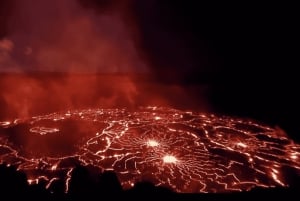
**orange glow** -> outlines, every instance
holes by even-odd
[[[243,147],[241,148],[246,148],[247,146],[247,145],[241,142],[239,142],[238,141],[237,146]]]
[[[5,122],[0,122],[0,126],[7,126],[11,124],[11,122],[7,121],[3,121]]]
[[[125,107],[133,109],[138,106],[153,105],[158,105],[165,106],[174,105],[178,107],[186,107],[190,105],[194,106],[200,100],[194,101],[193,96],[190,94],[191,90],[185,90],[181,87],[148,83],[144,81],[145,76],[130,74],[60,74],[46,74],[40,73],[28,75],[26,74],[0,74],[0,88],[1,92],[0,101],[2,104],[0,117],[0,121],[10,122],[13,118],[26,118],[32,116],[59,111],[66,111],[64,116],[59,118],[68,118],[70,114],[65,110],[72,110],[80,108],[120,108]],[[201,99],[198,108],[204,111],[209,110],[209,104]],[[158,121],[162,120],[159,115],[151,116]],[[180,101],[172,97],[182,97]],[[201,92],[197,93],[202,96]]]
[[[57,168],[57,164],[56,164],[52,166],[51,169],[53,171],[55,171]]]
[[[27,181],[29,185],[36,184],[38,184],[38,179],[28,179]]]
[[[29,185],[33,184],[34,180],[28,179],[27,182],[28,180],[28,184],[31,184]]]
[[[271,174],[274,180],[278,183],[283,186],[286,186],[283,182],[279,180],[278,175],[274,172],[271,173]]]
[[[157,141],[153,140],[148,140],[147,143],[147,145],[151,147],[155,147],[159,145],[159,143]]]
[[[163,157],[163,162],[166,163],[176,163],[177,161],[176,157],[171,155],[167,155]]]
[[[0,124],[0,161],[16,166],[27,174],[29,184],[37,184],[42,177],[47,183],[46,188],[50,188],[57,179],[64,179],[66,192],[68,192],[72,172],[75,167],[74,162],[68,164],[68,160],[76,160],[79,164],[92,166],[116,172],[119,180],[124,189],[131,188],[138,181],[143,180],[145,171],[150,174],[146,176],[156,185],[167,187],[177,192],[219,192],[246,191],[256,187],[289,186],[284,167],[289,167],[299,173],[300,164],[298,159],[300,146],[281,133],[277,135],[277,130],[267,126],[241,119],[191,112],[187,113],[183,111],[165,107],[141,107],[137,109],[91,109],[71,110],[30,117],[25,119],[19,119]],[[272,141],[265,141],[262,135],[276,139]],[[160,121],[155,120],[153,113],[155,109],[155,116],[161,117]],[[197,186],[192,188],[188,186]]]
[[[298,157],[295,155],[291,155],[292,160],[293,159],[297,159]]]
[[[34,127],[30,129],[30,132],[35,133],[37,133],[41,135],[45,135],[49,133],[54,133],[59,132],[59,129],[55,128],[39,127]],[[57,121],[56,119],[53,121]]]
[[[290,154],[290,158],[296,160],[298,159],[298,155],[300,155],[299,153],[294,152]]]
[[[160,120],[162,118],[158,116],[155,116],[154,119],[156,120]]]

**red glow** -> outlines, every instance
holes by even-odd
[[[149,81],[149,75],[145,74],[79,74],[37,73],[35,74],[0,74],[0,88],[1,92],[0,97],[1,108],[0,119],[3,120],[14,118],[25,118],[44,113],[49,113],[58,111],[78,109],[89,107],[94,108],[99,107],[104,108],[125,107],[134,108],[137,106],[157,105],[178,107],[182,108],[191,107],[204,111],[209,111],[209,104],[204,100],[205,87],[192,88],[195,86],[181,87],[177,85],[165,85]],[[159,121],[160,116],[154,114],[152,118]],[[9,124],[9,122],[2,122],[2,124]]]
[[[68,191],[74,164],[89,165],[105,170],[114,170],[124,189],[132,188],[137,181],[146,180],[155,184],[167,187],[177,192],[225,192],[249,190],[255,187],[289,186],[288,180],[285,176],[283,167],[288,167],[300,172],[300,146],[291,140],[279,130],[246,120],[197,113],[196,111],[210,112],[210,105],[205,101],[207,86],[194,86],[184,79],[186,86],[182,87],[172,82],[166,84],[148,81],[152,78],[149,67],[149,61],[140,47],[139,34],[135,20],[130,13],[130,0],[110,1],[109,5],[96,9],[87,5],[81,5],[79,0],[22,0],[12,6],[12,11],[4,18],[7,25],[5,37],[0,39],[0,162],[16,166],[27,174],[29,184],[36,184],[42,179],[47,182],[46,188],[50,188],[55,181],[64,180],[66,193]],[[171,81],[177,79],[168,65],[161,78]],[[187,60],[179,59],[185,65],[181,68],[190,68]],[[196,110],[185,112],[183,108],[192,108]],[[172,42],[173,47],[186,47]],[[183,50],[179,52],[189,53]]]
[[[118,109],[100,109],[74,110],[49,114],[10,122],[1,122],[0,133],[0,161],[16,166],[27,173],[30,184],[39,182],[39,178],[44,178],[48,183],[49,189],[53,180],[62,179],[58,175],[64,174],[67,192],[74,164],[70,161],[75,160],[84,165],[90,165],[98,167],[104,170],[114,170],[124,189],[130,188],[137,182],[146,178],[155,184],[168,187],[178,192],[225,192],[249,190],[257,186],[266,188],[277,186],[289,186],[283,166],[288,166],[298,172],[300,171],[300,163],[298,159],[300,147],[291,140],[280,131],[251,121],[183,111],[160,107],[145,107],[134,110]]]
[[[108,73],[141,72],[146,72],[147,68],[145,62],[141,60],[139,51],[136,47],[138,46],[138,35],[134,20],[130,15],[128,1],[115,1],[108,7],[102,7],[108,12],[98,12],[91,9],[84,8],[80,5],[78,0],[46,0],[42,1],[36,0],[23,0],[23,1],[15,3],[8,19],[8,32],[4,39],[0,39],[0,72],[35,72],[39,71],[46,72]]]
[[[159,143],[157,141],[153,140],[148,140],[147,143],[148,146],[153,147],[159,146]]]
[[[165,155],[163,158],[163,162],[166,163],[176,163],[177,161],[176,157],[175,157],[171,155]]]

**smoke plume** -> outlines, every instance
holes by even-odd
[[[182,87],[175,82],[165,84],[161,81],[173,79],[174,71],[168,67],[168,73],[161,76],[165,77],[160,81],[162,77],[157,74],[159,66],[154,66],[155,62],[149,62],[149,58],[142,41],[147,39],[141,28],[142,19],[138,19],[139,12],[135,11],[140,4],[133,0],[109,0],[24,0],[22,1],[3,1],[7,8],[0,14],[5,16],[5,23],[0,23],[1,29],[5,29],[0,39],[0,86],[1,92],[0,97],[1,111],[0,118],[26,117],[32,115],[60,110],[84,108],[89,107],[134,107],[142,105],[158,105],[185,108],[193,107],[203,109],[208,105],[202,97],[206,92],[206,88],[195,86]],[[156,43],[161,44],[161,37],[158,37]],[[160,31],[155,31],[156,35],[160,35]]]

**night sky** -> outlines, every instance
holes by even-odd
[[[206,98],[218,113],[252,118],[274,126],[278,125],[286,131],[295,140],[300,141],[298,122],[298,116],[300,111],[298,93],[299,80],[296,72],[300,62],[297,54],[299,33],[297,29],[296,6],[277,4],[236,2],[232,3],[203,3],[198,1],[168,0],[133,0],[129,1],[115,0],[87,0],[45,1],[29,0],[20,2],[8,0],[1,0],[0,8],[0,72],[34,72],[38,71],[63,72],[73,71],[77,72],[118,73],[123,72],[146,73],[154,82],[170,85],[175,84],[184,87],[199,85],[210,86]],[[97,59],[100,54],[103,58],[99,64]],[[192,92],[198,94],[197,88]]]

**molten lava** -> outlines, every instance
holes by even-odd
[[[171,155],[167,155],[163,157],[163,162],[166,163],[176,163],[177,161],[176,157],[175,157]]]
[[[6,163],[16,166],[27,174],[29,184],[37,183],[42,179],[48,181],[47,188],[51,188],[52,181],[65,180],[65,188],[67,192],[71,177],[71,173],[76,164],[96,166],[102,170],[114,170],[124,189],[131,188],[134,183],[145,180],[149,181],[158,186],[165,186],[177,192],[227,192],[249,190],[255,187],[262,187],[289,186],[287,169],[300,173],[300,145],[296,144],[281,132],[273,128],[248,120],[176,110],[171,108],[153,107],[144,107],[134,111],[123,109],[91,109],[60,112],[24,119],[17,119],[13,121],[0,122],[0,163]]]

